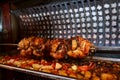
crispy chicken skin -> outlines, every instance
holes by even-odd
[[[18,50],[20,50],[20,54],[23,56],[33,56],[31,55],[38,56],[43,56],[43,54],[45,47],[44,39],[39,37],[35,37],[33,36],[31,37],[22,39],[18,44]]]
[[[74,58],[84,58],[89,55],[90,49],[92,45],[93,47],[93,44],[89,41],[79,36],[73,37],[72,38],[67,40],[65,39],[46,39],[38,37],[36,37],[32,36],[32,37],[22,39],[18,44],[18,50],[20,50],[20,54],[24,56],[31,56],[29,55],[33,56],[32,55],[39,57],[44,56],[50,56],[54,58],[55,59],[61,59],[66,57],[66,56]]]
[[[64,58],[67,51],[66,41],[63,39],[53,39],[52,41],[51,39],[50,46],[50,54],[53,58],[57,59],[61,59]]]
[[[69,46],[68,47],[68,51],[67,52],[68,56],[75,58],[84,58],[89,55],[89,51],[91,46],[93,46],[93,44],[87,40],[79,36],[78,36],[71,38],[68,42]]]

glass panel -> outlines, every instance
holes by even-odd
[[[0,7],[0,32],[2,32],[2,11]]]

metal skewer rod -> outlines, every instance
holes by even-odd
[[[91,50],[102,51],[120,51],[120,47],[110,46],[96,46],[92,48],[91,49]],[[10,43],[0,43],[0,46],[18,46],[18,44]]]
[[[0,46],[18,46],[18,44],[8,43],[0,43]]]
[[[120,47],[110,46],[96,46],[96,51],[120,51]]]

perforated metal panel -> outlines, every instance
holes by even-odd
[[[120,46],[120,0],[74,0],[72,1],[73,0],[66,2],[62,2],[54,3],[46,5],[33,7],[30,8],[20,9],[12,11],[19,19],[20,21],[20,38],[27,37],[32,35],[37,36],[48,38],[68,38],[73,37],[77,35],[81,35],[83,37],[88,39],[93,42],[96,46]]]

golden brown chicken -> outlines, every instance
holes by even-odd
[[[32,37],[34,36],[31,37],[22,39],[18,44],[18,50],[20,50],[20,54],[23,56],[34,56],[32,55],[37,56],[43,56],[43,52],[45,48],[45,46],[44,39],[39,37]]]
[[[31,56],[33,51],[32,46],[31,48],[31,43],[32,41],[35,37],[32,36],[32,37],[22,39],[18,44],[18,48],[16,49],[20,50],[20,54],[23,56]]]
[[[31,45],[33,49],[33,55],[38,56],[43,56],[44,55],[43,50],[44,52],[45,46],[44,39],[39,37],[35,37],[33,41],[32,40]]]
[[[79,36],[77,36],[72,38],[67,42],[69,43],[68,50],[67,52],[68,56],[75,58],[84,58],[89,55],[89,51],[91,46],[93,46],[93,44],[87,40]]]
[[[50,54],[53,58],[57,59],[61,59],[65,57],[67,50],[66,41],[63,39],[53,39],[52,41],[51,39],[50,46]]]
[[[63,39],[55,39],[49,40],[51,39],[46,39],[38,37],[33,37],[33,36],[31,37],[22,39],[18,44],[18,50],[20,50],[20,54],[24,56],[35,56],[39,57],[44,56],[50,56],[56,59],[61,59],[66,57],[67,54],[67,57],[78,58],[84,58],[89,55],[90,51],[90,48],[94,45],[91,42],[79,36],[73,37],[72,38],[67,40]]]

